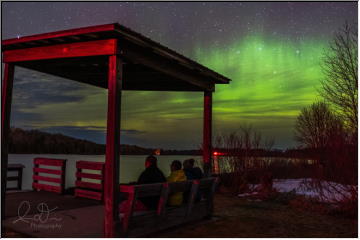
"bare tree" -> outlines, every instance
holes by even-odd
[[[357,198],[358,194],[357,179],[357,149],[347,143],[346,138],[346,133],[343,127],[343,121],[335,113],[330,110],[329,106],[324,102],[317,102],[308,107],[303,108],[297,120],[295,128],[297,140],[306,147],[316,149],[314,157],[314,171],[312,171],[311,176],[308,180],[304,181],[304,186],[318,193],[319,201],[331,202],[337,211],[350,216],[355,216],[357,211]]]
[[[226,153],[226,156],[216,156],[213,158],[214,164],[218,168],[218,172],[222,180],[223,184],[228,186],[237,194],[245,190],[248,186],[247,178],[249,174],[259,176],[261,176],[266,166],[267,162],[263,160],[263,157],[260,157],[259,152],[264,149],[270,151],[274,144],[274,140],[270,138],[263,138],[262,134],[254,129],[251,125],[242,125],[238,132],[224,135],[218,135],[215,140],[214,149]]]
[[[297,119],[295,127],[295,139],[306,147],[311,148],[316,148],[316,149],[329,147],[333,143],[340,142],[333,140],[343,138],[343,128],[341,120],[334,114],[331,111],[328,105],[324,102],[318,102],[302,109],[300,114]]]
[[[357,118],[358,92],[357,84],[358,82],[358,60],[357,29],[356,27],[352,27],[346,22],[343,27],[336,33],[328,51],[324,55],[324,59],[322,67],[325,77],[322,81],[322,88],[320,91],[321,96],[327,101],[333,104],[348,129],[354,138],[357,139],[357,126],[358,122]]]

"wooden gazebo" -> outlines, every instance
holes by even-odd
[[[177,91],[199,91],[204,93],[203,160],[206,167],[205,171],[210,169],[211,151],[212,94],[215,90],[215,84],[229,84],[229,79],[153,41],[148,38],[116,23],[29,36],[2,41],[4,71],[2,91],[2,115],[1,129],[2,153],[1,157],[2,175],[2,212],[5,208],[6,171],[8,160],[8,142],[12,89],[15,66],[20,66],[26,68],[108,89],[107,133],[106,138],[105,180],[104,199],[105,210],[104,219],[104,236],[109,237],[114,236],[114,228],[118,218],[117,197],[119,181],[120,137],[120,106],[122,90]]]

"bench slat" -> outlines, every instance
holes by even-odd
[[[102,188],[102,184],[94,183],[80,181],[76,181],[75,183],[76,187],[90,188],[91,189],[102,190],[103,186]]]
[[[157,196],[159,196],[161,192],[163,183],[156,183],[154,184],[133,185],[121,185],[119,186],[120,192],[127,193],[132,193],[136,191],[138,197]]]
[[[33,168],[33,171],[37,173],[45,173],[57,175],[62,175],[62,171],[60,170],[51,169],[41,168]]]
[[[63,181],[59,178],[56,178],[43,176],[37,175],[33,175],[33,180],[44,181],[48,182],[59,183],[59,184]]]
[[[25,168],[25,166],[21,164],[8,164],[7,169],[9,171],[15,171],[20,169]]]
[[[18,176],[9,176],[8,178],[7,176],[7,181],[17,181],[21,178]]]
[[[186,181],[184,182],[170,182],[169,185],[169,192],[170,194],[178,192],[182,192],[189,191],[191,187],[192,183],[192,181]]]
[[[159,196],[161,192],[162,186],[161,182],[156,184],[152,184],[140,185],[136,185],[134,186],[136,190],[135,190],[137,194],[138,197],[156,196]]]
[[[76,173],[76,177],[81,178],[86,178],[93,179],[102,180],[102,175],[89,173],[77,172]]]
[[[161,192],[159,201],[157,211],[157,215],[162,216],[165,214],[166,208],[167,203],[169,194],[169,188],[168,183],[164,183],[162,186],[162,190]]]
[[[66,160],[67,159],[58,159],[42,158],[34,158],[34,164],[38,165],[42,164],[40,165],[55,166],[63,166],[65,164]]]
[[[81,197],[88,198],[96,200],[102,200],[102,193],[100,192],[91,191],[82,189],[75,189],[75,196],[77,197]]]
[[[199,180],[194,180],[193,182],[189,196],[188,202],[188,206],[186,214],[187,218],[191,213],[192,209],[196,198],[198,193],[199,187]]]
[[[98,162],[82,161],[77,161],[76,164],[76,168],[86,169],[95,170],[102,170],[104,167],[104,163],[102,162]]]
[[[61,193],[62,191],[61,187],[60,186],[56,186],[48,185],[37,183],[33,183],[32,185],[34,189],[40,190],[44,190],[52,192]]]

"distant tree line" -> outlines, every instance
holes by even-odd
[[[59,133],[53,134],[37,130],[26,130],[19,128],[11,128],[9,143],[9,153],[18,154],[85,154],[90,155],[105,154],[106,146],[103,144],[99,144],[86,140],[79,139],[63,135]],[[122,155],[145,155],[154,154],[156,149],[150,148],[145,148],[134,145],[121,144],[120,151]],[[202,150],[165,150],[161,149],[161,155],[200,155]]]
[[[37,130],[26,130],[19,128],[11,128],[9,146],[9,152],[15,154],[84,154],[92,155],[90,154],[105,154],[105,144],[99,144],[86,140],[79,139],[67,136],[59,133],[53,134]],[[305,158],[310,158],[317,155],[316,149],[309,148],[297,149],[288,149],[284,151],[280,149],[273,149],[265,147],[267,148],[261,148],[247,149],[246,151],[250,156],[265,157],[282,157]],[[156,150],[155,148],[146,148],[134,145],[121,144],[120,150],[122,155],[145,155],[154,154]],[[160,149],[161,155],[202,155],[202,149],[183,150],[164,149]],[[232,150],[228,148],[223,148],[215,146],[213,150],[215,152],[234,154],[239,154],[243,155],[245,150],[241,149]]]
[[[10,153],[24,154],[28,153],[51,154],[105,154],[105,147],[103,144],[99,144],[88,141],[74,138],[60,134],[52,134],[44,132],[37,130],[25,130],[18,128],[11,128],[10,134],[9,149]]]

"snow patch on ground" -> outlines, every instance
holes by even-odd
[[[276,191],[281,192],[289,192],[293,191],[299,195],[304,195],[308,197],[315,198],[321,201],[326,202],[334,202],[339,201],[347,197],[351,197],[350,189],[355,189],[357,194],[357,186],[345,185],[340,184],[332,182],[324,181],[316,183],[316,184],[309,179],[273,179],[273,187]],[[259,194],[257,190],[260,185],[258,184],[248,186],[250,187],[250,192],[237,195],[240,197],[244,197],[253,196]]]

